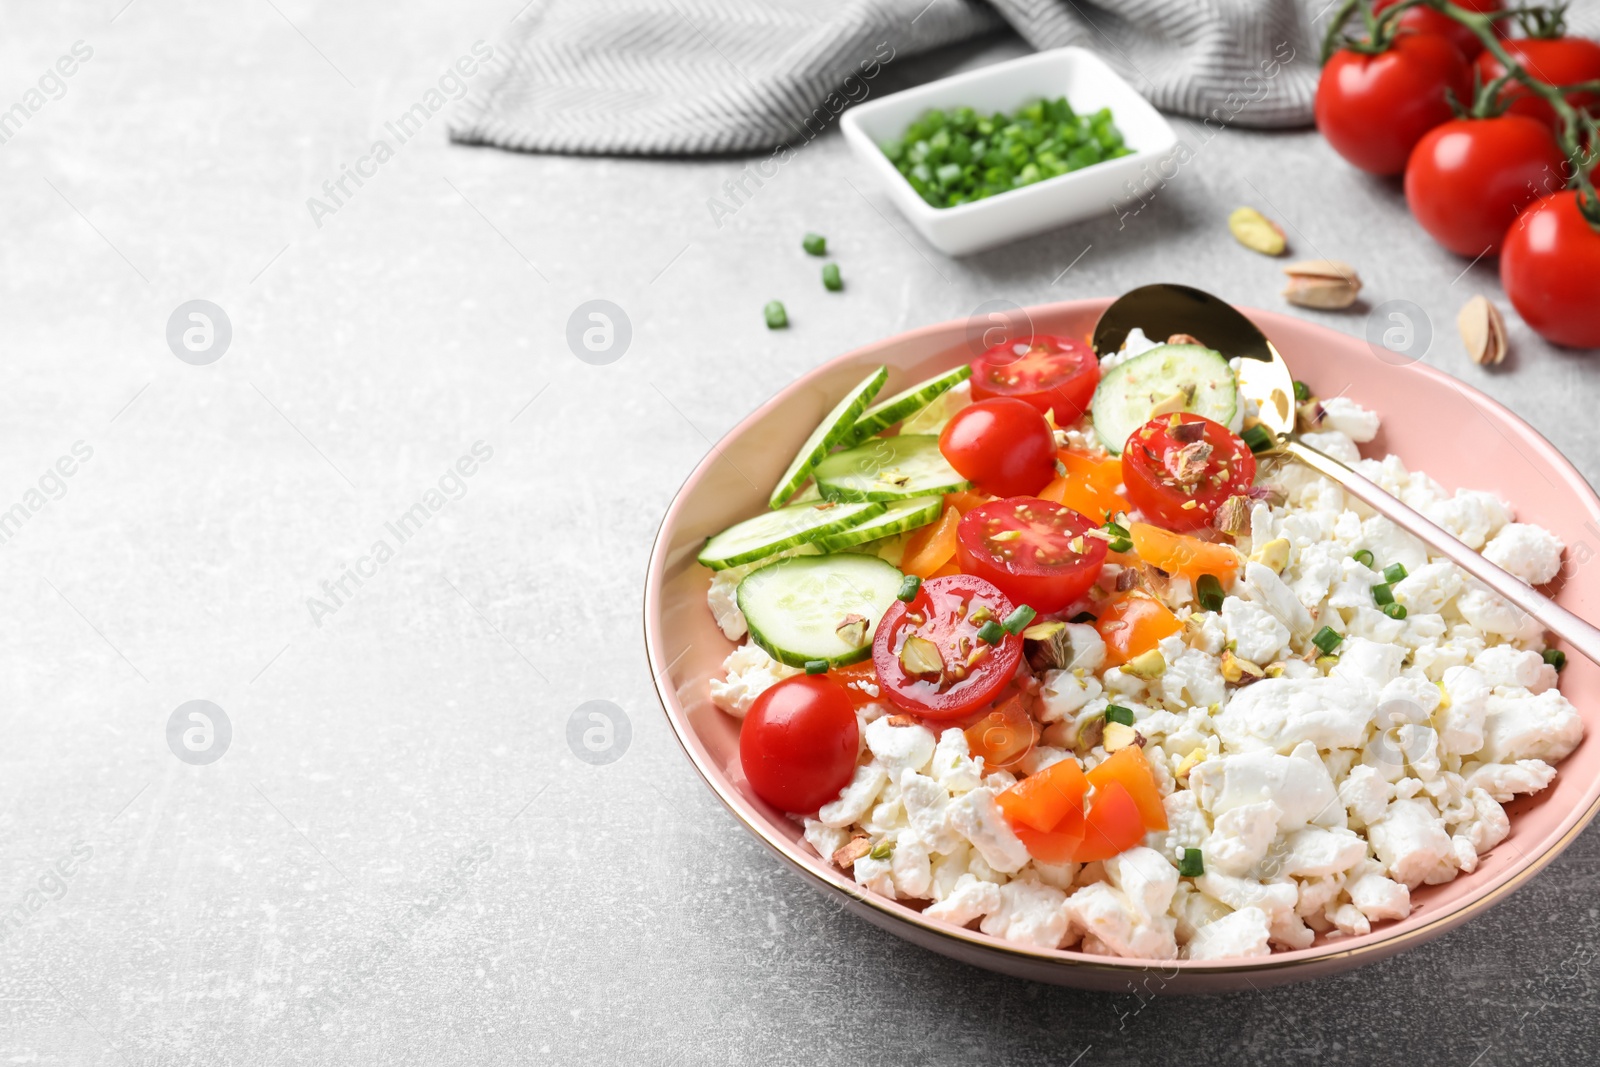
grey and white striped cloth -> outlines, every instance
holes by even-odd
[[[496,47],[498,77],[481,85],[452,123],[453,140],[528,151],[618,154],[680,154],[748,151],[810,140],[818,123],[871,91],[870,83],[887,63],[1008,25],[1038,50],[1076,44],[1097,51],[1160,109],[1201,119],[1214,115],[1238,126],[1279,127],[1309,123],[1318,67],[1311,23],[1335,4],[1327,0],[926,0],[534,0]]]

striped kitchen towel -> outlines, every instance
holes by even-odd
[[[895,61],[1010,24],[1035,49],[1078,45],[1097,51],[1157,107],[1199,119],[1213,117],[1242,126],[1279,127],[1309,123],[1318,67],[1312,25],[1337,5],[1335,0],[935,0],[532,0],[497,46],[493,73],[464,105],[450,128],[453,140],[529,151],[619,154],[683,154],[745,151],[807,142],[849,103],[873,93],[872,80]]]

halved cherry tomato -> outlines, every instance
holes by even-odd
[[[1001,703],[998,707],[965,731],[970,753],[983,758],[986,767],[999,769],[1014,765],[1033,749],[1039,733],[1035,723],[1024,708],[1020,697],[1015,695]]]
[[[1099,791],[1112,783],[1120,784],[1134,801],[1146,830],[1166,830],[1168,825],[1162,798],[1149,765],[1139,745],[1130,745],[1119,750],[1089,772],[1085,779]]]
[[[954,558],[957,548],[957,529],[962,516],[961,512],[947,503],[939,520],[918,529],[908,539],[902,559],[901,570],[925,579],[931,577]]]
[[[1083,839],[1072,858],[1079,863],[1107,859],[1140,844],[1147,832],[1138,807],[1125,787],[1119,781],[1112,781],[1092,794],[1085,817]]]
[[[1148,518],[1176,531],[1208,527],[1217,508],[1230,497],[1244,493],[1254,481],[1257,463],[1249,446],[1222,424],[1194,413],[1155,417],[1129,436],[1121,460],[1127,498]]]
[[[997,795],[997,802],[1013,827],[1026,826],[1041,832],[1052,831],[1073,811],[1081,811],[1090,783],[1075,758],[1068,757],[1024,778]]]
[[[958,554],[963,572],[990,580],[1016,603],[1025,603],[1041,614],[1059,610],[1085,594],[1103,568],[1107,544],[1100,538],[1084,535],[1096,525],[1077,512],[1037,498],[1017,497],[982,506],[963,517],[958,530]]]
[[[1142,592],[1135,592],[1122,599],[1109,602],[1098,610],[1095,626],[1106,645],[1106,667],[1118,666],[1156,647],[1161,640],[1180,631],[1184,625],[1161,602]]]
[[[1016,607],[1000,590],[980,577],[960,574],[925,580],[911,602],[894,601],[881,619],[874,638],[873,659],[883,693],[896,705],[926,719],[943,720],[958,718],[989,703],[1015,675],[1023,650],[1023,638],[1006,633],[998,645],[990,646],[976,635],[981,623],[972,621],[974,611],[986,619],[1004,620]],[[904,660],[917,664],[917,656],[905,653],[905,644],[912,636],[933,644],[943,665],[939,672],[912,673]]]
[[[752,705],[741,726],[739,748],[743,773],[758,797],[784,812],[806,814],[835,799],[854,774],[859,745],[859,726],[850,700],[841,686],[823,676],[798,675],[779,682],[762,693]]]
[[[1134,551],[1140,559],[1170,574],[1176,574],[1193,581],[1205,574],[1211,574],[1226,586],[1241,563],[1239,553],[1230,546],[1168,531],[1147,523],[1133,522],[1128,528]]]
[[[1047,864],[1062,864],[1076,861],[1082,845],[1086,829],[1084,810],[1080,807],[1075,807],[1050,831],[1038,831],[1025,824],[1012,825],[1013,831],[1034,859]]]
[[[964,478],[975,483],[979,490],[999,496],[1025,495],[1037,492],[1055,477],[1055,448],[1053,434],[1042,413],[1024,401],[1011,398],[996,398],[976,402],[957,412],[940,434],[939,449],[948,463]]]
[[[1067,426],[1079,419],[1088,408],[1100,377],[1099,361],[1092,348],[1068,338],[1048,335],[1036,335],[1028,339],[997,344],[972,363],[971,391],[973,398],[1012,397],[1026,401],[1042,413],[1052,412],[1057,425]]]
[[[1129,502],[1117,491],[1123,480],[1120,458],[1107,454],[1065,449],[1057,452],[1057,459],[1065,468],[1065,473],[1060,475],[1039,493],[1040,498],[1058,503],[1093,519],[1100,519],[1128,510]]]

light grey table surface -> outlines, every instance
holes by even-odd
[[[744,832],[700,782],[667,730],[645,664],[638,619],[648,544],[674,490],[722,432],[800,372],[862,343],[1003,299],[1023,304],[1114,293],[1157,278],[1197,283],[1244,304],[1280,308],[1278,265],[1235,247],[1222,226],[1228,208],[1251,202],[1286,222],[1297,254],[1339,256],[1360,267],[1372,301],[1414,300],[1437,327],[1426,361],[1491,392],[1543,430],[1592,480],[1600,468],[1589,357],[1549,350],[1513,321],[1514,360],[1494,375],[1469,365],[1455,338],[1454,311],[1473,292],[1499,295],[1494,270],[1440,252],[1409,221],[1395,187],[1355,174],[1312,134],[1221,133],[1135,216],[1093,222],[958,262],[923,247],[830,130],[717,228],[705,204],[745,162],[540,158],[449,145],[438,114],[318,227],[306,205],[479,39],[493,40],[520,3],[321,4],[305,0],[116,0],[0,7],[0,107],[9,107],[80,39],[94,54],[4,145],[0,509],[22,502],[28,517],[0,545],[0,716],[0,1064],[722,1063],[1575,1062],[1596,1044],[1599,836],[1591,829],[1532,884],[1470,926],[1397,959],[1315,984],[1208,999],[1138,1000],[1021,983],[948,962],[841,914]],[[567,317],[592,297],[625,308],[634,336],[622,360],[592,367],[568,351]],[[179,361],[165,339],[173,309],[196,297],[221,305],[232,324],[231,346],[207,367]],[[201,698],[224,709],[232,742],[209,766],[179,760],[166,737],[173,710]],[[567,742],[569,716],[590,699],[623,708],[632,742],[612,764],[583,763]],[[388,529],[478,443],[493,453],[403,545]],[[1015,41],[992,40],[886,73],[884,87],[1016,53]],[[797,240],[809,228],[826,233],[848,287],[829,295]],[[382,537],[398,549],[339,605],[322,593]],[[787,301],[792,328],[769,333],[759,311],[774,296]],[[1361,312],[1311,316],[1348,333],[1365,329]]]

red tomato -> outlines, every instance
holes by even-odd
[[[1085,534],[1097,525],[1080,513],[1046,500],[1028,497],[1015,497],[985,505],[964,515],[958,529],[958,557],[963,573],[978,575],[997,586],[1015,603],[1026,604],[1041,614],[1059,611],[1084,595],[1099,575],[1106,559],[1106,541]]]
[[[978,401],[957,412],[941,433],[939,447],[946,460],[965,478],[974,482],[982,491],[998,496],[1027,495],[1041,490],[1055,475],[1055,450],[1053,434],[1042,413],[1027,402],[1013,398],[994,398]]]
[[[975,399],[1012,397],[1026,401],[1043,413],[1053,411],[1056,424],[1066,426],[1080,418],[1088,409],[1100,377],[1099,360],[1090,347],[1072,339],[1047,335],[1036,335],[1025,341],[1005,342],[992,347],[972,363],[971,392]]]
[[[1171,530],[1192,530],[1209,526],[1217,508],[1229,497],[1242,494],[1252,485],[1257,463],[1249,447],[1222,424],[1190,412],[1156,417],[1130,435],[1121,456],[1127,499],[1149,519]],[[1199,431],[1180,428],[1199,425]]]
[[[1578,348],[1600,348],[1600,303],[1596,279],[1600,277],[1600,234],[1580,210],[1576,189],[1548,195],[1526,208],[1508,231],[1500,261],[1501,281],[1513,306],[1533,330],[1554,344]]]
[[[1399,26],[1412,32],[1440,36],[1451,41],[1469,62],[1483,50],[1482,42],[1469,28],[1426,6],[1418,6],[1407,10],[1398,17]],[[1504,9],[1501,0],[1453,0],[1458,6],[1474,12],[1494,12]],[[1374,5],[1374,14],[1380,14],[1399,0],[1378,0]],[[1497,25],[1497,32],[1503,37],[1503,30]]]
[[[743,722],[740,734],[740,755],[743,772],[758,797],[784,812],[806,814],[835,799],[853,777],[859,745],[859,728],[850,698],[842,687],[823,676],[800,675],[779,682],[758,696]]]
[[[1402,33],[1388,50],[1372,56],[1345,49],[1336,51],[1322,70],[1314,105],[1316,125],[1339,155],[1362,170],[1381,175],[1401,174],[1415,145],[1429,129],[1454,117],[1444,91],[1451,88],[1459,101],[1469,101],[1472,88],[1469,66],[1458,50],[1443,37]]]
[[[1141,843],[1147,831],[1137,805],[1125,787],[1119,782],[1112,781],[1094,791],[1084,820],[1083,839],[1073,858],[1079,863],[1108,859]]]
[[[1455,253],[1473,258],[1499,250],[1511,221],[1524,206],[1545,193],[1563,188],[1568,163],[1547,126],[1524,115],[1507,114],[1496,118],[1451,120],[1427,132],[1413,150],[1405,174],[1405,196],[1413,214],[1430,236]]]
[[[1016,674],[1023,647],[1023,638],[1007,633],[998,645],[990,646],[976,635],[983,620],[1003,621],[1015,608],[1001,591],[982,578],[961,574],[925,580],[911,603],[897,601],[885,612],[874,637],[873,658],[882,691],[894,704],[921,717],[938,720],[957,719],[989,703]],[[943,665],[940,671],[913,673],[907,668],[905,646],[912,636],[933,644]]]
[[[1600,79],[1600,43],[1579,37],[1519,38],[1505,41],[1503,45],[1507,53],[1537,79],[1551,85],[1568,85]],[[1508,111],[1539,120],[1553,129],[1559,129],[1559,116],[1550,105],[1530,92],[1526,87],[1514,79],[1501,91],[1501,99],[1510,101]],[[1476,65],[1479,77],[1485,85],[1505,72],[1504,66],[1488,51],[1477,56]],[[1576,92],[1567,94],[1566,100],[1576,108],[1593,110],[1600,101],[1600,94]]]

